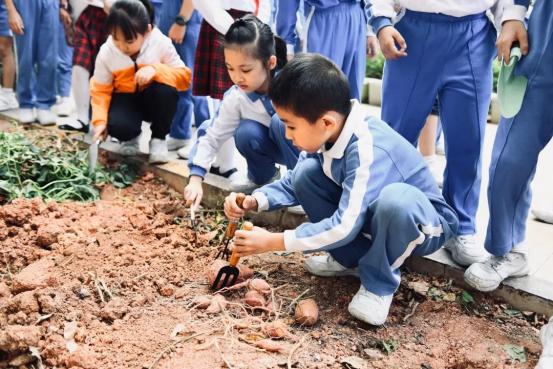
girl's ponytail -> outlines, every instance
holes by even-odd
[[[278,36],[274,35],[275,47],[275,54],[277,58],[277,68],[275,69],[279,70],[283,68],[287,62],[288,61],[287,54],[287,47],[286,43],[283,39]]]

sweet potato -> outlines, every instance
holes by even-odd
[[[255,290],[251,290],[246,293],[246,294],[243,299],[244,303],[249,306],[251,307],[255,307],[264,306],[266,302],[266,301],[263,295]]]
[[[263,328],[263,332],[270,338],[283,338],[289,336],[288,325],[281,320],[277,320],[266,324]]]
[[[216,314],[220,312],[226,307],[227,301],[223,295],[217,294],[211,300],[211,304],[207,307],[206,312],[209,314]]]
[[[211,304],[212,300],[212,297],[208,295],[201,295],[199,296],[195,296],[193,300],[192,301],[193,306],[194,306],[200,309],[204,309],[208,308]]]
[[[249,281],[249,286],[250,290],[254,290],[265,295],[265,294],[269,294],[271,291],[271,287],[264,279],[258,278],[254,278]]]
[[[272,340],[270,339],[265,339],[254,342],[255,346],[269,352],[280,352],[284,350],[284,346],[280,343]]]
[[[209,267],[206,272],[206,276],[208,280],[210,286],[213,284],[221,268],[229,264],[227,261],[221,259],[217,259]],[[244,282],[246,280],[250,279],[253,275],[253,271],[248,267],[244,265],[238,264],[237,266],[239,270],[239,274],[236,283]]]
[[[298,302],[295,309],[295,318],[296,322],[302,325],[307,326],[312,326],[317,322],[318,318],[318,308],[316,302],[312,299],[305,299]]]

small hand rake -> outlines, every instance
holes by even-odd
[[[223,247],[220,246],[220,250],[214,259],[222,258],[220,259],[228,260],[229,256],[228,245],[230,241],[234,236],[235,231],[238,224],[238,220],[229,223],[225,232],[224,238],[220,244],[225,246]],[[246,196],[244,193],[238,193],[236,197],[236,202],[239,207],[242,207],[243,202]]]
[[[233,250],[230,260],[229,265],[222,267],[219,271],[211,287],[213,290],[217,290],[234,285],[238,278],[239,274],[239,270],[236,266],[240,258],[236,255],[236,251]],[[250,222],[244,222],[242,229],[249,231],[253,230],[253,224]]]

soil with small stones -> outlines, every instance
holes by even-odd
[[[205,274],[215,255],[224,227],[222,214],[202,213],[197,243],[192,242],[194,233],[188,224],[182,198],[149,172],[125,190],[104,189],[102,200],[91,203],[45,203],[40,200],[18,200],[0,207],[0,368],[37,368],[39,355],[44,368],[160,369],[195,368],[301,368],[434,368],[464,369],[533,368],[541,350],[537,331],[544,318],[518,312],[484,295],[474,294],[475,303],[460,304],[461,290],[444,280],[433,279],[406,272],[385,326],[375,329],[348,316],[347,305],[359,286],[359,281],[352,277],[326,279],[310,276],[302,268],[303,256],[298,254],[273,254],[249,257],[241,261],[270,283],[279,320],[288,325],[289,336],[274,342],[280,352],[271,353],[257,347],[255,343],[268,337],[263,328],[266,323],[277,318],[274,312],[247,310],[240,301],[241,291],[225,295],[231,302],[222,313],[209,314],[190,303],[195,296],[210,294]],[[319,308],[319,322],[312,327],[302,327],[294,323],[291,305],[300,296],[315,298]],[[507,345],[524,347],[527,363],[520,363],[509,356]],[[433,294],[424,292],[433,285]]]

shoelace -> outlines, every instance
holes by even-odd
[[[514,260],[515,255],[509,254],[505,255],[507,256],[493,256],[491,259],[490,266],[495,270],[499,269],[502,265],[512,261]]]

